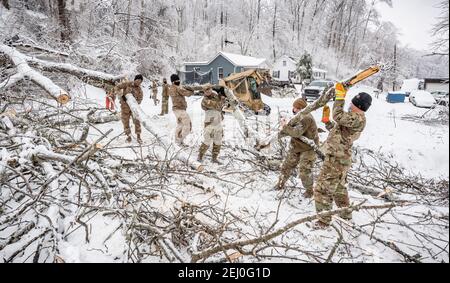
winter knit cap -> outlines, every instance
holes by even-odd
[[[180,79],[178,75],[176,74],[172,74],[170,78],[172,83],[177,82],[175,81],[180,81]]]
[[[365,112],[367,112],[370,107],[372,103],[372,97],[368,94],[364,92],[362,92],[357,95],[357,96],[353,98],[352,103],[355,106],[359,109]]]
[[[136,81],[137,80],[141,80],[142,82],[144,78],[143,77],[141,74],[139,74],[135,76],[134,80]]]
[[[294,101],[293,106],[294,108],[302,110],[302,109],[306,108],[308,104],[307,103],[304,98],[299,98]]]

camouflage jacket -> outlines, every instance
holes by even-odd
[[[167,98],[169,97],[169,85],[167,84],[163,84],[163,86],[162,97]]]
[[[347,161],[351,163],[351,159],[352,155],[351,151],[353,144],[360,136],[366,125],[366,118],[363,113],[345,112],[344,107],[345,101],[335,101],[333,108],[333,118],[334,122],[327,123],[327,128],[330,132],[329,136],[324,146],[324,153],[330,156],[333,156]]]
[[[298,122],[296,120],[293,125],[287,125],[283,128],[281,132],[281,136],[291,136],[291,144],[297,152],[303,152],[312,150],[311,146],[310,146],[303,142],[298,138],[302,137],[306,137],[308,139],[313,140],[316,145],[319,145],[318,127],[312,115],[308,113],[303,119]]]
[[[169,87],[169,94],[172,99],[173,110],[186,110],[187,108],[187,103],[185,97],[187,96],[191,96],[193,93],[179,86],[173,85]]]
[[[155,81],[154,83],[153,81],[152,86],[152,91],[154,94],[157,93],[158,89],[156,88],[158,87]]]
[[[125,95],[131,93],[135,98],[139,104],[142,102],[143,98],[143,92],[140,86],[136,86],[135,87],[134,82],[124,82],[117,85],[114,89],[114,93],[119,92],[119,96],[121,97],[121,102],[125,102],[125,98],[124,100]]]
[[[220,96],[215,92],[213,92],[213,95],[209,96],[204,96],[204,97],[201,104],[202,109],[205,111],[205,127],[210,126],[210,125],[215,126],[220,125],[223,120],[223,116],[222,111],[224,104],[224,100],[222,100]]]

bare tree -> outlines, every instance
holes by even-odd
[[[441,10],[441,14],[437,22],[434,26],[432,31],[433,35],[437,39],[433,42],[432,46],[434,53],[432,54],[440,55],[444,55],[449,56],[449,2],[444,0],[440,2],[439,7]]]

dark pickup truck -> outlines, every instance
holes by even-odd
[[[304,99],[309,100],[317,100],[326,88],[327,88],[334,85],[334,82],[329,80],[315,80],[317,81],[312,81],[308,86],[303,89],[303,91],[302,95]]]

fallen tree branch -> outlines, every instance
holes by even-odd
[[[305,223],[313,221],[319,218],[328,217],[342,213],[350,213],[354,211],[365,210],[371,210],[386,209],[398,206],[397,204],[386,204],[388,205],[370,206],[366,206],[358,205],[331,211],[324,212],[319,214],[301,218],[269,234],[256,238],[247,240],[243,240],[217,246],[210,248],[201,252],[192,254],[191,262],[196,262],[202,259],[204,259],[224,250],[240,248],[244,247],[244,246],[257,244],[268,241],[281,235],[299,225]]]
[[[420,263],[422,262],[417,258],[408,254],[400,249],[396,244],[391,241],[389,242],[381,239],[367,232],[363,229],[338,217],[334,217],[337,219],[342,223],[366,235],[387,247],[393,250],[403,256],[407,262]]]
[[[1,44],[0,45],[0,52],[5,54],[13,63],[17,67],[18,74],[14,76],[14,84],[16,83],[25,78],[29,79],[35,83],[43,89],[54,99],[61,103],[67,102],[69,98],[69,94],[64,90],[53,82],[53,81],[34,70],[28,65],[27,60],[27,56],[21,53],[14,48]],[[11,87],[13,84],[2,82],[3,87]]]

